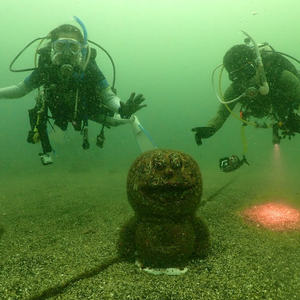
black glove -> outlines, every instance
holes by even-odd
[[[212,136],[216,131],[213,127],[196,127],[191,129],[193,130],[191,131],[195,132],[195,140],[198,146],[202,144],[202,138],[208,138]]]
[[[148,106],[146,105],[141,105],[142,102],[146,100],[142,94],[140,94],[136,96],[135,93],[132,93],[130,97],[127,101],[126,103],[122,102],[120,102],[119,115],[120,113],[121,118],[125,118],[128,119],[130,118],[132,114],[136,113],[136,112],[144,107]]]

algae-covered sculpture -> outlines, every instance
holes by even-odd
[[[131,260],[135,259],[138,266],[142,269],[154,274],[164,273],[174,275],[183,273],[187,270],[186,265],[189,259],[197,257],[205,257],[210,247],[209,233],[206,224],[200,217],[196,216],[196,211],[200,204],[202,193],[202,180],[200,171],[196,161],[186,154],[178,151],[157,149],[144,153],[138,157],[132,165],[129,171],[127,181],[127,193],[129,202],[134,210],[135,214],[121,229],[118,247],[120,256]]]

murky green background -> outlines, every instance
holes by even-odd
[[[188,0],[118,0],[106,1],[46,0],[42,2],[33,0],[1,0],[1,36],[2,40],[0,52],[1,87],[17,83],[25,77],[27,73],[12,73],[8,71],[8,65],[12,59],[25,44],[37,37],[46,35],[49,31],[60,24],[72,21],[72,16],[77,15],[83,20],[88,30],[89,38],[99,43],[111,53],[117,65],[117,88],[119,96],[125,101],[132,90],[145,95],[148,107],[138,113],[141,122],[159,146],[187,151],[199,159],[201,165],[217,169],[217,160],[221,156],[242,152],[239,121],[230,118],[222,129],[211,140],[206,140],[201,148],[196,146],[190,129],[195,126],[203,126],[214,114],[218,105],[210,80],[212,69],[220,63],[226,50],[234,44],[243,42],[244,37],[240,30],[245,30],[259,42],[267,41],[276,49],[297,56],[299,41],[295,26],[299,21],[298,2],[294,0],[283,1],[277,0],[250,1],[244,0],[214,0],[210,1]],[[75,162],[82,164],[94,164],[100,162],[103,168],[110,165],[126,167],[138,153],[130,126],[119,127],[106,131],[107,141],[103,150],[96,148],[94,141],[100,126],[92,123],[90,136],[92,147],[85,153],[81,148],[81,137],[70,128],[64,138],[57,134],[53,142],[57,155],[52,169],[64,167]],[[25,143],[29,125],[26,110],[34,106],[34,92],[24,98],[0,102],[0,138],[1,142],[0,155],[0,172],[15,171],[33,169],[37,172],[41,167],[37,154],[41,148]],[[248,129],[249,161],[265,160],[272,150],[271,131]],[[297,138],[290,142],[284,140],[281,146],[287,156],[297,160],[296,152],[300,144]],[[110,81],[112,73],[108,60],[103,53],[98,52],[97,62]],[[21,57],[16,66],[21,67],[33,66],[34,46]]]

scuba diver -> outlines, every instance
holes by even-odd
[[[229,49],[224,56],[223,61],[223,65],[218,66],[213,72],[212,81],[214,86],[214,79],[215,73],[219,67],[220,69],[217,97],[221,104],[215,117],[211,119],[205,127],[196,127],[191,130],[195,133],[195,140],[198,145],[202,145],[202,140],[213,136],[222,126],[230,114],[242,121],[242,128],[248,125],[252,125],[257,128],[272,128],[272,140],[273,144],[279,144],[281,139],[286,137],[290,138],[300,131],[300,77],[294,65],[285,56],[293,59],[299,63],[299,61],[287,54],[275,51],[270,45],[266,43],[259,45],[245,32],[243,32],[247,37],[244,44],[238,44]],[[223,95],[222,90],[222,73],[224,69],[228,72],[231,83]],[[233,110],[237,103],[241,104],[239,114],[234,113]]]
[[[95,49],[90,47],[90,43],[96,45],[108,55],[115,71],[114,64],[106,50],[96,43],[88,40],[86,28],[79,18],[74,17],[77,26],[65,24],[54,29],[45,37],[35,39],[24,48],[16,57],[10,65],[10,70],[15,72],[28,71],[34,71],[17,85],[6,87],[0,89],[0,99],[13,99],[23,97],[33,90],[38,89],[35,108],[29,110],[29,116],[31,128],[28,135],[27,142],[32,143],[41,142],[42,150],[40,156],[42,164],[47,165],[53,162],[51,155],[52,149],[47,130],[47,122],[52,126],[49,119],[53,119],[55,125],[65,131],[70,123],[76,131],[80,131],[83,136],[82,149],[89,149],[88,130],[88,120],[102,124],[102,128],[96,140],[97,145],[102,149],[104,140],[104,126],[108,127],[129,123],[135,123],[136,127],[140,125],[133,114],[147,105],[141,103],[146,99],[140,94],[132,93],[127,102],[123,103],[115,93],[114,86],[115,77],[111,88],[97,65],[95,59],[97,54]],[[35,68],[16,70],[12,69],[12,65],[17,59],[31,44],[37,40],[41,40],[36,52],[36,63],[38,58],[38,63]],[[43,41],[48,41],[45,46],[41,47]]]

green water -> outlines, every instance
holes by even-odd
[[[1,33],[0,66],[1,87],[17,83],[24,79],[27,73],[10,73],[8,67],[14,56],[32,39],[45,35],[56,26],[70,22],[75,15],[81,18],[86,25],[90,39],[101,44],[114,58],[117,68],[116,88],[121,99],[126,100],[132,91],[145,94],[147,107],[136,114],[159,147],[181,150],[191,154],[198,162],[204,178],[204,197],[208,197],[221,186],[236,176],[236,180],[218,201],[214,200],[204,210],[216,246],[208,264],[215,271],[222,265],[221,271],[214,272],[209,285],[201,286],[206,272],[200,263],[191,266],[191,284],[185,276],[181,283],[177,279],[144,277],[134,267],[126,264],[86,280],[91,292],[84,288],[85,281],[70,286],[67,292],[61,290],[61,299],[147,299],[190,299],[289,299],[300,298],[286,280],[281,288],[286,292],[274,298],[278,290],[266,281],[271,271],[272,282],[283,280],[275,275],[281,272],[265,268],[266,260],[255,260],[254,256],[263,257],[265,252],[276,261],[281,259],[281,270],[291,268],[287,276],[294,285],[299,278],[296,269],[299,265],[299,237],[296,233],[270,236],[248,229],[240,219],[229,219],[239,210],[257,202],[281,199],[299,208],[299,136],[282,142],[280,148],[280,168],[275,162],[271,130],[246,129],[250,167],[245,166],[234,174],[221,174],[218,169],[218,159],[223,156],[242,153],[240,134],[240,122],[231,117],[217,134],[198,148],[190,128],[204,125],[215,114],[218,103],[211,84],[211,72],[220,63],[226,50],[235,44],[242,43],[244,38],[240,30],[245,30],[259,42],[269,42],[274,48],[299,58],[297,49],[299,45],[298,30],[300,4],[295,0],[112,0],[108,1],[86,0],[23,0],[0,0]],[[103,149],[96,148],[95,139],[101,126],[90,122],[90,134],[91,150],[81,150],[81,136],[70,128],[65,135],[51,133],[56,152],[53,166],[41,166],[38,155],[41,146],[28,144],[26,139],[29,128],[27,110],[33,107],[35,91],[20,100],[0,100],[0,221],[5,230],[0,243],[0,299],[26,299],[77,275],[101,261],[97,253],[106,257],[114,252],[119,226],[133,213],[126,201],[126,173],[139,151],[129,125],[106,130],[106,141]],[[247,265],[242,256],[248,257],[252,253],[256,268],[264,270],[253,280],[257,288],[246,287],[251,274],[234,278],[226,286],[224,276],[244,273]],[[108,79],[112,80],[111,66],[106,56],[98,51],[97,63]],[[33,66],[34,46],[21,57],[16,66],[21,68]],[[236,267],[227,269],[222,260],[222,246],[236,254],[228,260]],[[247,254],[241,245],[249,242],[246,238],[254,238],[256,242]],[[245,292],[246,298],[227,292],[234,289]],[[243,240],[236,253],[233,241]],[[222,229],[228,242],[222,245]],[[268,250],[259,246],[267,239]],[[162,287],[161,295],[154,289],[158,285]],[[172,290],[181,295],[176,298]],[[219,274],[221,279],[213,284]],[[153,286],[147,286],[147,282],[153,282]],[[134,283],[143,277],[140,284]],[[96,234],[85,234],[91,230]],[[121,297],[118,291],[125,291]],[[293,250],[293,256],[287,256]]]

